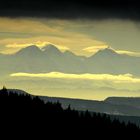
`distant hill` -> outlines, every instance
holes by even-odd
[[[97,112],[109,114],[116,115],[134,116],[140,116],[140,109],[138,107],[128,104],[130,105],[124,104],[117,104],[104,101],[88,100],[75,99],[65,98],[48,97],[45,96],[41,97],[43,96],[39,97],[45,101],[45,102],[49,101],[54,102],[58,101],[61,102],[63,107],[65,108],[70,104],[72,108],[79,110],[85,110],[83,111],[88,110],[92,112]]]
[[[0,104],[4,104],[6,103],[10,104],[11,102],[11,107],[17,107],[15,106],[18,102],[19,104],[19,106],[24,105],[23,107],[28,109],[27,110],[28,111],[33,111],[35,110],[31,110],[30,101],[30,100],[34,100],[32,101],[32,105],[34,104],[33,108],[31,109],[37,108],[35,109],[39,109],[43,103],[41,100],[43,100],[45,104],[49,105],[53,104],[56,105],[58,104],[59,106],[58,102],[62,104],[63,109],[66,110],[69,108],[79,111],[79,113],[83,113],[87,110],[89,110],[91,114],[92,116],[92,114],[96,116],[95,113],[96,111],[97,116],[105,117],[105,112],[103,112],[99,109],[103,108],[103,110],[105,109],[109,109],[107,110],[110,111],[110,108],[115,109],[115,108],[118,109],[118,108],[117,104],[116,106],[114,105],[101,102],[97,101],[87,100],[73,99],[52,97],[45,97],[39,96],[39,98],[36,96],[31,95],[21,90],[15,89],[5,89],[3,90],[4,91],[0,90],[0,99],[1,101],[3,97],[3,101],[0,102]],[[115,120],[119,120],[120,122],[124,122],[127,124],[130,122],[140,126],[140,116],[129,116],[116,114],[116,115],[107,114],[106,116],[107,118],[109,117],[112,121]],[[123,108],[122,109],[122,110],[127,108],[125,107],[119,106]],[[5,108],[9,108],[7,104],[5,107]],[[8,92],[9,96],[8,94],[9,98],[8,100],[7,94]],[[129,109],[131,110],[132,108],[130,107]],[[36,106],[38,103],[38,107]],[[26,110],[24,110],[24,114],[25,112]],[[21,96],[19,96],[19,95],[23,95]],[[29,107],[29,108],[26,107],[30,106]],[[101,112],[100,113],[100,114],[97,113]],[[14,98],[14,103],[13,101]],[[46,110],[41,110],[44,111]],[[40,110],[39,112],[41,113]],[[5,93],[6,91],[7,93]],[[23,109],[22,107],[21,109]],[[103,107],[104,105],[104,108]]]
[[[16,93],[11,91],[8,93],[7,89],[3,88],[0,92],[0,106],[1,112],[0,121],[2,128],[6,125],[6,126],[13,127],[13,126],[21,130],[22,127],[27,127],[26,130],[35,130],[39,131],[43,129],[42,126],[45,126],[45,131],[50,134],[51,133],[53,129],[53,133],[59,132],[60,135],[63,135],[63,133],[67,133],[71,135],[73,135],[75,131],[79,130],[78,131],[79,135],[82,132],[87,137],[86,135],[90,132],[90,134],[92,134],[91,132],[95,132],[94,137],[97,132],[101,133],[106,131],[109,133],[105,133],[110,135],[110,132],[116,133],[120,135],[123,132],[124,135],[130,132],[132,133],[139,134],[140,129],[136,125],[136,124],[129,122],[125,123],[115,118],[114,119],[107,115],[103,114],[91,113],[87,111],[82,111],[73,110],[69,105],[66,109],[62,108],[60,103],[58,102],[52,103],[54,102],[46,102],[46,103],[41,100],[36,96],[24,95],[19,95]]]
[[[91,112],[97,112],[114,115],[129,116],[140,116],[140,108],[139,106],[140,102],[140,98],[136,98],[114,97],[110,97],[103,101],[89,100],[77,99],[67,98],[53,97],[43,96],[39,96],[40,99],[46,102],[55,102],[59,101],[62,105],[63,108],[67,108],[70,104],[71,106],[71,108],[81,111],[84,111],[89,110]],[[17,92],[15,93],[21,94],[28,95],[30,94],[26,92],[21,90],[15,89],[9,89],[8,91]],[[32,94],[31,96],[33,96]]]
[[[140,97],[109,97],[103,101],[107,102],[105,103],[109,103],[119,105],[126,105],[135,107],[139,109],[140,109]]]

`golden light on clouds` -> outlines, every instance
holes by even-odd
[[[120,54],[126,54],[132,56],[139,56],[140,58],[140,52],[136,52],[123,50],[117,50],[116,52]]]
[[[3,53],[13,53],[17,51],[21,48],[26,47],[32,45],[37,45],[39,48],[48,44],[56,44],[58,48],[62,50],[66,50],[70,49],[73,52],[77,54],[88,55],[89,52],[88,52],[81,50],[88,46],[96,45],[105,44],[105,43],[86,34],[80,32],[76,30],[80,27],[81,29],[81,25],[77,22],[62,20],[50,20],[52,19],[47,20],[43,19],[27,18],[12,19],[8,18],[0,18],[0,51]]]
[[[0,17],[0,53],[14,53],[20,49],[32,45],[36,45],[40,48],[48,44],[52,44],[56,45],[61,50],[69,50],[79,55],[84,55],[89,56],[101,49],[108,47],[108,45],[115,49],[117,53],[122,54],[126,54],[134,56],[140,56],[140,54],[135,51],[139,49],[139,39],[138,37],[140,32],[136,27],[134,23],[130,22],[131,21],[123,22],[118,20],[114,21],[106,20],[108,21],[95,21],[85,20],[81,21],[77,19],[78,20],[66,20],[54,19],[32,18],[4,18]],[[136,48],[133,52],[131,47],[129,50],[130,45],[133,40],[132,47]],[[118,42],[118,38],[120,38],[122,45]],[[127,28],[123,32],[124,27],[128,27]]]
[[[41,49],[46,46],[51,44],[55,46],[62,51],[69,50],[77,55],[81,55],[90,56],[98,51],[102,49],[108,48],[110,45],[114,51],[119,54],[125,54],[133,56],[140,56],[140,38],[139,40],[140,32],[139,27],[136,27],[135,23],[129,21],[111,20],[98,21],[86,20],[71,19],[67,20],[57,19],[30,18],[0,18],[0,52],[9,54],[14,53],[21,49],[32,45],[36,45]],[[65,89],[70,92],[70,89],[76,89],[80,90],[79,93],[77,91],[73,93],[73,97],[88,98],[92,98],[96,95],[94,99],[99,96],[103,99],[103,97],[99,92],[95,93],[94,89],[99,88],[104,88],[101,92],[106,92],[103,90],[107,87],[112,88],[116,91],[116,95],[118,95],[118,89],[124,89],[120,95],[122,96],[125,91],[127,96],[130,91],[138,91],[138,96],[140,89],[140,77],[129,74],[125,74],[115,75],[104,73],[106,74],[91,74],[87,73],[83,74],[71,74],[56,72],[42,73],[40,73],[45,72],[44,68],[42,71],[38,71],[38,73],[23,73],[28,71],[27,70],[20,73],[15,73],[21,71],[15,70],[11,75],[7,74],[4,85],[8,85],[7,83],[12,84],[11,88],[15,87],[23,89],[26,88],[31,88],[32,93],[36,93],[40,92],[40,96],[42,93],[47,94],[50,93],[50,96],[54,95],[47,91],[47,88],[60,88],[64,90],[58,94],[66,96]],[[106,93],[104,95],[104,97],[108,95],[108,91],[113,93],[110,95],[114,95],[114,90],[113,92],[107,89]],[[70,93],[68,97],[72,97],[72,93]],[[90,89],[88,96],[87,89]],[[110,62],[110,57],[106,60]],[[113,65],[109,68],[112,69]],[[129,72],[129,67],[127,72],[125,73]],[[79,94],[76,97],[77,92]],[[1,83],[3,82],[1,78]],[[40,90],[44,88],[44,90]],[[85,91],[82,90],[85,89]]]
[[[32,18],[12,18],[14,19],[10,18],[0,18],[0,31],[3,32],[24,33],[46,33],[48,32],[55,33],[60,31],[56,28],[51,28],[51,27],[47,25],[42,22],[39,21],[41,20],[37,20]]]
[[[63,51],[68,50],[69,50],[69,48],[64,46],[56,45],[58,44],[53,44],[50,42],[44,42],[38,41],[33,43],[29,43],[25,44],[27,43],[23,44],[16,44],[18,43],[8,44],[5,46],[8,48],[21,48],[19,49],[24,48],[25,48],[25,47],[34,45],[40,48],[44,47],[51,44],[54,45],[59,49]]]
[[[108,46],[109,45],[102,44],[101,45],[88,47],[83,49],[83,51],[89,52],[92,53],[90,52],[95,53],[98,51],[98,50],[107,48]]]
[[[49,78],[68,79],[83,80],[87,80],[104,81],[110,81],[114,83],[140,83],[140,78],[134,78],[133,75],[129,74],[116,75],[106,74],[87,74],[89,73],[83,74],[69,74],[58,72],[52,72],[48,73],[36,73],[38,74],[30,73],[14,73],[9,76],[14,77],[24,77],[41,78]]]

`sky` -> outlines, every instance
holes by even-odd
[[[108,19],[104,20],[78,19],[63,19],[41,18],[14,18],[0,17],[0,53],[13,53],[23,48],[34,44],[40,47],[45,46],[49,44],[54,44],[63,51],[69,50],[79,55],[84,55],[89,56],[96,52],[100,49],[108,47],[111,47],[120,53],[126,53],[132,55],[139,55],[140,49],[140,42],[139,38],[140,34],[140,23],[135,21],[130,20]]]
[[[91,56],[99,50],[109,47],[113,49],[118,53],[122,54],[126,54],[134,56],[140,56],[140,7],[137,0],[86,0],[66,0],[68,1],[60,0],[25,0],[21,1],[17,0],[9,1],[11,0],[1,0],[0,9],[0,53],[8,54],[12,54],[23,48],[31,45],[35,45],[41,48],[50,44],[57,46],[62,51],[68,50],[78,55]],[[112,75],[107,73],[101,74],[91,74],[87,73],[79,75],[77,74],[68,74],[59,72],[43,73],[25,73],[23,70],[18,73],[12,73],[0,81],[1,85],[0,86],[6,85],[10,88],[17,88],[25,90],[33,94],[39,95],[43,95],[65,97],[88,99],[93,99],[102,100],[110,96],[139,96],[140,87],[139,89],[140,77],[135,77],[130,73],[125,73],[118,75]]]
[[[127,19],[136,20],[136,21],[140,19],[140,15],[138,14],[140,10],[139,5],[139,0],[66,0],[29,0],[11,0],[1,0],[0,9],[0,16],[19,17],[23,16],[30,17],[44,17],[64,19],[84,18],[93,19],[98,19],[96,20],[111,18],[116,19]]]
[[[58,0],[23,0],[17,1],[19,0],[1,0],[0,9],[0,52],[7,53],[12,53],[18,50],[23,47],[34,44],[40,47],[50,43],[57,45],[60,49],[65,50],[70,50],[77,54],[82,55],[86,55],[88,56],[95,52],[100,48],[111,47],[120,53],[128,53],[132,55],[139,55],[140,49],[139,44],[140,46],[139,34],[140,36],[140,17],[139,13],[140,11],[139,0],[106,0],[108,1],[100,0]]]

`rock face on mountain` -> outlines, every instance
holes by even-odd
[[[140,66],[138,65],[140,62],[140,57],[136,57],[122,54],[119,54],[114,50],[110,48],[101,49],[96,53],[90,57],[86,57],[78,56],[73,53],[69,51],[61,52],[57,47],[53,45],[49,45],[41,49],[36,46],[32,45],[34,46],[29,46],[20,50],[16,53],[11,55],[8,55],[0,54],[0,63],[1,69],[0,74],[4,74],[16,72],[26,72],[35,73],[50,72],[54,71],[66,73],[74,73],[78,74],[85,73],[95,73],[102,74],[106,73],[111,74],[124,74],[129,73],[131,74],[140,76]]]

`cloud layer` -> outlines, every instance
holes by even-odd
[[[0,18],[0,52],[5,53],[14,53],[23,47],[25,47],[33,44],[41,47],[47,44],[56,44],[61,50],[65,50],[69,49],[76,54],[89,56],[91,55],[100,49],[105,48],[108,46],[112,47],[120,53],[139,56],[139,53],[134,52],[140,52],[140,48],[138,47],[140,44],[139,35],[140,37],[140,25],[138,22],[137,24],[129,20],[125,21],[119,20],[104,20],[100,21],[92,20],[82,20],[78,19],[74,20],[47,19],[41,18],[17,18],[13,19],[7,18]]]
[[[30,73],[14,73],[9,76],[14,77],[23,77],[40,78],[49,78],[64,79],[68,79],[83,80],[87,80],[104,81],[110,81],[114,83],[140,83],[140,78],[136,78],[132,76],[134,75],[128,74],[119,75],[103,74],[87,74],[89,73],[85,74],[69,74],[57,72],[52,72],[48,73],[36,73],[38,74]]]
[[[82,18],[99,19],[97,20],[109,18],[127,19],[138,20],[140,19],[139,12],[139,1],[137,0],[87,0],[66,0],[68,1],[60,0],[29,0],[20,0],[22,1],[14,0],[2,0],[0,7],[0,15],[3,16],[19,17],[24,16],[33,17],[31,16],[42,17],[68,19],[78,18]]]
[[[87,27],[87,25],[83,24],[79,21],[56,20],[55,19],[53,20],[30,18],[13,19],[7,18],[0,18],[0,49],[2,53],[13,53],[19,50],[20,48],[28,46],[33,44],[38,46],[41,47],[49,43],[54,44],[55,44],[62,50],[68,50],[69,47],[71,51],[72,51],[78,54],[82,52],[79,52],[86,46],[91,46],[92,44],[97,45],[104,44],[104,42],[103,42],[88,35],[89,34],[82,33],[78,31]]]

